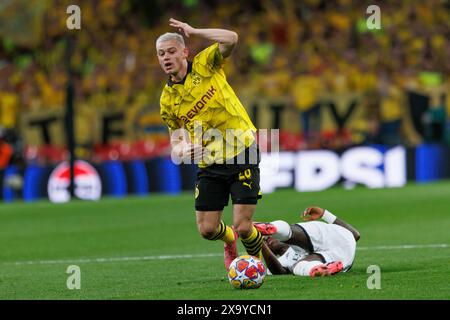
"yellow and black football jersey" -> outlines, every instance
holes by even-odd
[[[163,90],[160,101],[160,111],[162,119],[169,126],[169,132],[183,127],[188,131],[192,142],[202,145],[208,150],[209,158],[199,163],[199,167],[205,167],[213,163],[223,163],[227,160],[233,158],[255,142],[255,135],[256,129],[243,106],[227,81],[222,67],[224,59],[219,49],[220,44],[216,43],[196,55],[192,62],[188,62],[187,75],[181,83],[174,83],[169,80]],[[221,133],[221,140],[214,137],[217,133]]]

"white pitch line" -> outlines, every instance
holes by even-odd
[[[427,245],[402,245],[382,246],[362,247],[357,247],[357,250],[386,250],[411,249],[432,248],[446,248],[450,247],[450,244],[431,244]]]
[[[49,264],[56,264],[79,263],[94,263],[117,262],[137,261],[152,260],[158,260],[181,259],[188,259],[197,258],[212,257],[223,256],[223,254],[213,253],[209,254],[196,254],[174,255],[147,256],[125,257],[118,257],[82,259],[75,259],[53,260],[44,260],[28,261],[8,262],[4,262],[0,264],[1,265],[34,265],[38,264],[42,265]]]
[[[120,262],[136,261],[155,260],[185,259],[212,257],[222,257],[223,253],[211,253],[207,254],[195,254],[173,255],[146,256],[124,257],[95,258],[77,259],[51,260],[18,261],[16,262],[1,262],[0,265],[6,266],[35,265],[69,264],[76,263],[97,263]],[[402,245],[361,247],[357,247],[357,250],[398,250],[411,249],[434,248],[449,248],[450,244],[430,244],[426,245]]]

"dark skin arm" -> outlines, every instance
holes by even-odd
[[[262,249],[262,253],[266,263],[266,265],[270,271],[273,275],[288,274],[290,273],[290,271],[282,266],[275,255],[268,246],[265,242],[263,242]]]
[[[338,218],[337,217],[333,224],[339,225],[350,231],[353,235],[355,239],[355,241],[358,241],[360,238],[360,233],[353,227],[349,224],[342,220]]]
[[[323,215],[325,210],[323,208],[317,207],[308,207],[303,213],[303,220],[309,221],[316,220],[322,218]],[[357,242],[360,238],[360,233],[352,226],[343,220],[338,218],[337,217],[333,224],[335,224],[341,226],[350,231],[353,235]]]

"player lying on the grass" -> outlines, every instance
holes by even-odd
[[[303,220],[309,222],[297,223],[290,225],[286,221],[279,220],[268,223],[255,223],[255,227],[266,237],[262,252],[268,268],[272,274],[292,274],[300,276],[327,276],[335,274],[341,271],[346,272],[351,268],[355,257],[356,243],[360,237],[359,232],[353,227],[326,210],[319,207],[309,207],[303,213]],[[321,218],[328,223],[313,221]]]

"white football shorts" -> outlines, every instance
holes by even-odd
[[[350,231],[336,224],[330,224],[318,221],[310,221],[312,222],[296,223],[306,231],[311,241],[315,253],[321,254],[324,258],[326,263],[337,261],[341,261],[344,266],[343,272],[347,271],[352,265],[355,257],[356,247],[356,242],[354,236]]]

